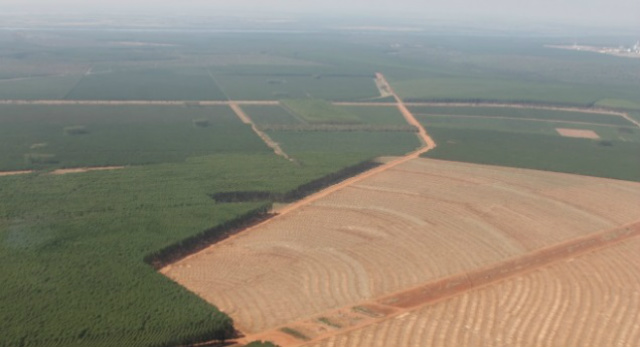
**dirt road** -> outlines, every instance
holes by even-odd
[[[0,105],[49,105],[53,106],[58,105],[93,105],[116,106],[142,105],[173,106],[183,106],[195,104],[204,106],[229,105],[233,103],[240,105],[279,105],[279,101],[246,100],[226,101],[192,101],[166,100],[0,100]]]
[[[397,103],[392,105],[396,105],[409,124],[416,126],[419,130],[417,135],[425,146],[422,147],[397,159],[387,162],[370,170],[331,186],[294,203],[284,206],[276,211],[277,215],[258,224],[254,225],[243,231],[199,252],[207,252],[209,248],[224,243],[231,243],[239,234],[243,234],[262,227],[266,224],[278,219],[298,209],[308,205],[326,196],[367,178],[390,169],[408,161],[417,158],[422,154],[436,147],[436,144],[423,127],[406,107],[401,99],[395,93],[389,85],[383,75],[378,72],[377,77],[386,84],[388,89],[396,99]],[[243,113],[237,115],[245,122],[250,122],[250,118]],[[165,273],[172,267],[169,265],[164,268],[160,269],[160,273]],[[198,253],[182,258],[181,262],[186,261]]]
[[[253,131],[261,138],[266,145],[272,149],[276,155],[281,156],[290,161],[294,162],[295,160],[282,150],[279,144],[271,139],[267,134],[260,130],[248,115],[242,109],[239,104],[235,102],[232,102],[228,104],[230,107],[240,119],[242,122],[251,126]]]

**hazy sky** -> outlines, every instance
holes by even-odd
[[[0,7],[36,10],[40,8],[63,10],[80,10],[113,9],[140,12],[142,8],[171,13],[217,13],[230,10],[236,11],[243,10],[283,13],[320,11],[329,14],[351,13],[424,16],[425,18],[460,19],[496,19],[517,20],[521,19],[582,24],[590,24],[640,27],[640,0],[421,0],[243,0],[169,0],[0,0]]]

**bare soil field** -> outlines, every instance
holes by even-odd
[[[579,129],[557,128],[556,127],[556,131],[562,136],[566,137],[579,138],[596,139],[600,139],[600,136],[592,130]]]
[[[560,243],[614,229],[637,221],[640,217],[640,184],[636,183],[538,171],[506,168],[414,158],[351,184],[249,231],[210,247],[163,270],[166,275],[230,314],[241,331],[251,334],[278,329],[290,323],[320,317],[330,311],[329,321],[343,320],[359,322],[363,314],[340,316],[340,310],[391,296],[398,292],[523,256]],[[302,324],[300,329],[310,329],[309,324]],[[380,305],[391,305],[395,303],[382,301]],[[412,338],[408,332],[402,338]]]
[[[617,245],[554,264],[537,271],[531,272],[418,309],[366,327],[335,336],[309,345],[314,347],[437,346],[608,346],[638,346],[640,335],[640,239],[635,237]]]

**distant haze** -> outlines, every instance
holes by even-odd
[[[520,20],[574,24],[590,26],[640,27],[640,0],[436,0],[322,0],[229,0],[225,1],[211,0],[155,0],[0,0],[0,4],[6,9],[32,12],[51,11],[68,12],[111,11],[140,14],[146,13],[153,14],[165,13],[176,14],[220,14],[224,11],[248,11],[254,13],[276,14],[317,13],[324,15],[359,14],[367,16],[382,15],[393,17],[407,16],[413,18],[457,20],[493,20],[516,21]]]

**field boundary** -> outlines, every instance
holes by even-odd
[[[161,273],[166,274],[173,264],[179,263],[185,261],[201,252],[204,252],[210,248],[228,242],[232,242],[237,237],[279,219],[288,214],[294,211],[310,204],[324,197],[379,173],[383,172],[413,159],[417,158],[436,147],[436,143],[428,134],[425,129],[405,106],[402,101],[389,86],[389,90],[393,93],[397,101],[396,105],[407,122],[419,129],[417,135],[423,144],[420,148],[396,159],[375,167],[371,169],[332,185],[305,197],[298,201],[278,209],[275,215],[259,223],[250,226],[219,242],[212,244],[196,253],[191,254],[172,264],[168,264],[159,270]],[[380,74],[382,80],[386,82],[383,75]]]
[[[250,125],[252,129],[257,136],[261,138],[266,145],[273,150],[275,154],[284,158],[292,162],[296,162],[294,158],[290,157],[281,147],[278,143],[273,140],[255,124],[251,118],[244,112],[238,103],[232,102],[228,105],[243,123]]]
[[[617,128],[635,128],[635,125],[618,125],[598,123],[590,122],[572,121],[568,120],[548,119],[529,118],[519,117],[492,116],[470,115],[458,115],[436,114],[429,114],[419,113],[418,116],[427,117],[451,118],[474,119],[496,119],[505,120],[528,121],[540,122],[553,123],[562,123],[584,125],[588,125],[608,127]]]
[[[629,116],[628,112],[621,111],[598,107],[599,108],[572,106],[559,106],[540,104],[514,103],[473,102],[455,102],[405,102],[404,105],[409,106],[422,106],[445,107],[471,107],[502,108],[533,109],[559,111],[582,113],[601,114],[621,117],[640,128],[640,122]],[[343,106],[389,106],[396,105],[393,103],[354,102],[353,102],[334,102],[334,105]],[[473,116],[477,118],[482,116]],[[517,118],[508,118],[511,119],[519,119]]]

